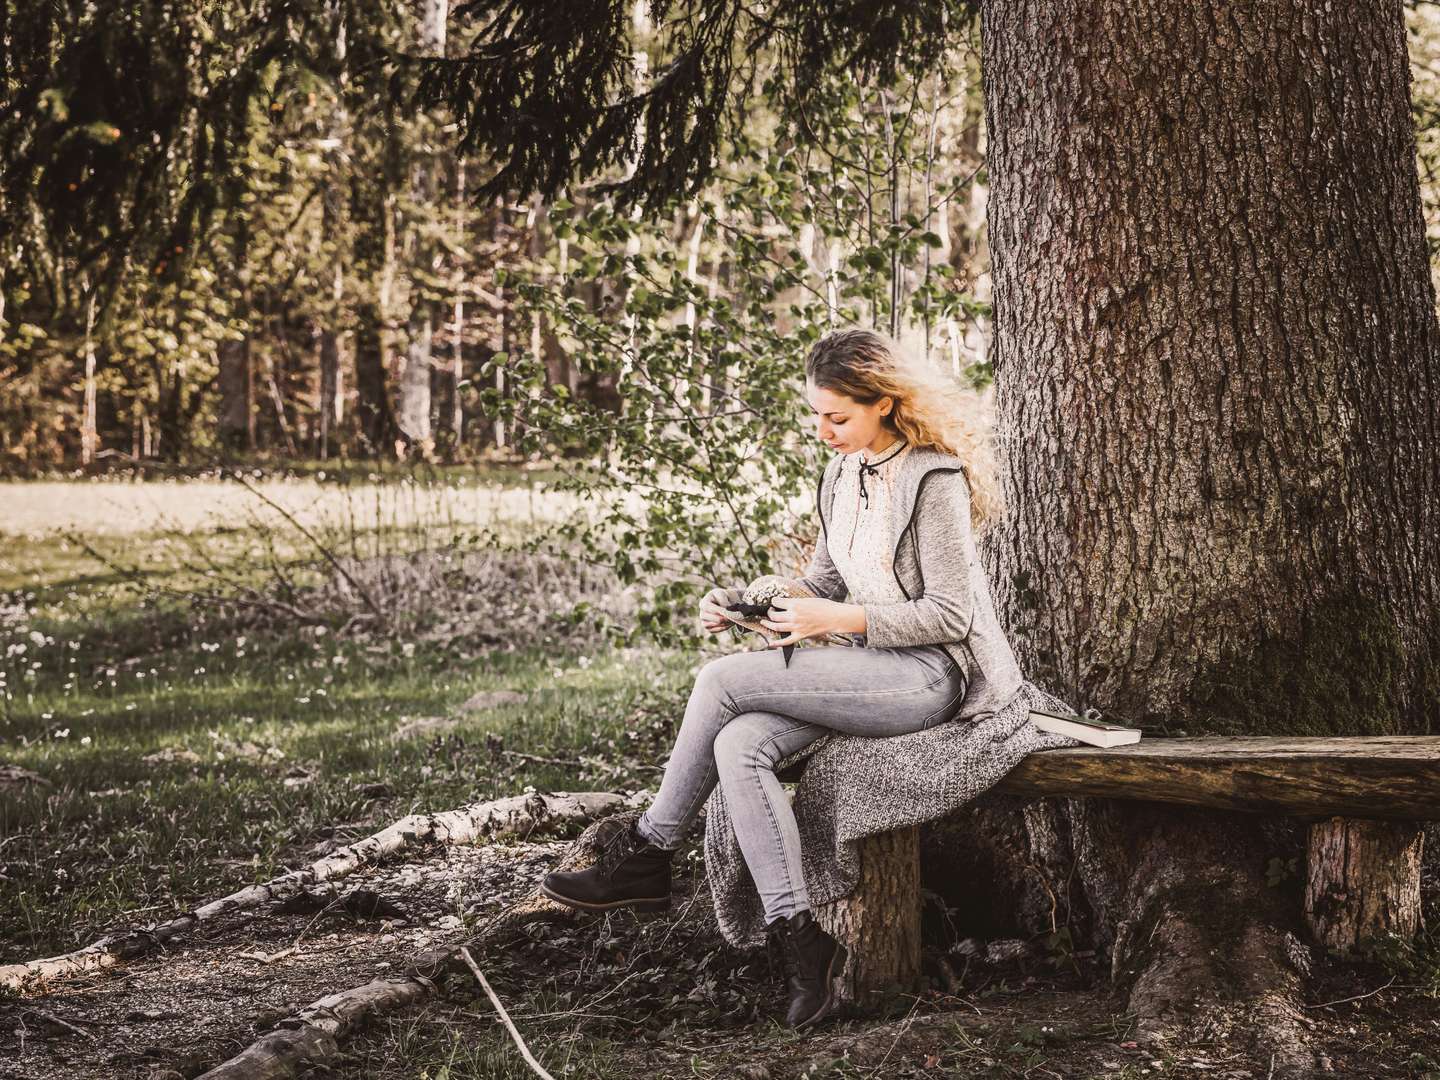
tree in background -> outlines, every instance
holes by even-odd
[[[531,537],[529,544],[552,551],[554,541],[606,561],[647,595],[634,631],[672,643],[692,644],[695,591],[805,564],[819,524],[812,514],[820,447],[806,436],[801,380],[805,350],[830,326],[858,322],[885,327],[962,378],[984,385],[989,366],[969,352],[970,326],[988,310],[958,283],[980,276],[964,259],[969,249],[951,237],[951,205],[968,200],[980,163],[957,137],[978,121],[974,50],[962,35],[944,77],[934,72],[884,88],[864,87],[830,73],[804,114],[791,113],[775,59],[722,153],[723,166],[696,194],[675,198],[646,215],[621,207],[603,179],[549,203],[544,257],[506,271],[504,280],[537,333],[481,369],[502,368],[522,390],[508,399],[487,387],[481,408],[515,422],[516,448],[539,453],[581,438],[583,451],[564,461],[558,489],[580,492],[598,514]],[[571,357],[581,376],[615,387],[615,402],[578,396],[558,384],[543,394],[552,352]],[[597,297],[594,282],[614,283]]]
[[[269,0],[257,7],[173,5],[161,10],[108,0],[103,4],[15,9],[0,30],[0,143],[7,165],[0,191],[0,365],[0,468],[12,470],[159,460],[189,465],[245,457],[279,460],[436,452],[453,460],[518,450],[511,419],[483,406],[482,380],[500,401],[564,388],[573,398],[619,408],[613,372],[587,369],[501,276],[541,266],[558,281],[563,244],[548,227],[550,206],[499,181],[488,161],[464,161],[442,139],[446,110],[417,108],[410,98],[425,53],[465,55],[480,27],[459,9],[446,22],[417,6]],[[953,287],[932,271],[972,250],[974,229],[950,228],[940,178],[951,158],[973,173],[980,110],[973,70],[962,107],[942,107],[931,75],[927,116],[886,89],[865,91],[864,103],[829,90],[804,113],[812,148],[846,138],[846,125],[862,124],[869,149],[907,145],[891,164],[936,212],[918,228],[882,201],[895,176],[855,169],[842,196],[870,233],[861,242],[897,291],[886,310],[899,313],[927,286],[935,301],[917,326],[943,340],[955,367],[984,360],[983,306],[951,319],[940,309]],[[673,42],[656,35],[604,61],[632,88],[643,58],[655,95],[672,85]],[[723,245],[720,224],[698,221],[696,191],[666,217],[669,239],[703,262],[701,245]],[[622,304],[632,285],[622,259],[614,273],[579,285],[594,304]],[[803,184],[796,191],[763,193],[823,215],[836,194]],[[940,238],[911,264],[881,236],[897,230]],[[820,275],[837,248],[813,227],[801,238]],[[538,388],[506,360],[543,351],[547,376]],[[706,289],[742,305],[721,258]],[[924,135],[932,176],[911,175],[909,152]],[[769,300],[782,323],[801,286],[794,285]],[[619,155],[616,175],[646,171],[648,162]],[[611,196],[575,190],[577,208]],[[622,9],[621,22],[633,29],[642,6]],[[764,51],[746,63],[774,64]]]

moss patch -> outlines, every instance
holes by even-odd
[[[1189,697],[1196,707],[1196,734],[1378,735],[1407,733],[1401,705],[1406,665],[1399,627],[1382,602],[1350,590],[1327,596],[1302,617],[1296,638],[1264,635],[1255,643],[1231,651],[1225,658],[1199,672]]]

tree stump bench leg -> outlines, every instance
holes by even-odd
[[[847,947],[849,957],[839,980],[840,1000],[865,1012],[890,993],[911,991],[920,973],[920,887],[919,826],[915,826],[866,837],[860,845],[860,876],[852,895],[816,908],[816,919],[824,929]]]
[[[1309,825],[1304,917],[1316,941],[1344,956],[1354,956],[1370,940],[1391,932],[1411,940],[1421,927],[1420,882],[1424,828],[1417,822],[1342,818],[1337,816]]]

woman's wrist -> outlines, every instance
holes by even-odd
[[[848,603],[841,603],[837,605],[841,610],[837,614],[837,621],[836,632],[841,633],[864,634],[867,629],[867,624],[864,606],[860,604]]]

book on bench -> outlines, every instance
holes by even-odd
[[[1135,743],[1141,739],[1142,730],[1099,720],[1099,711],[1091,708],[1084,715],[1055,713],[1032,709],[1029,714],[1032,723],[1041,730],[1069,736],[1088,744],[1103,747],[1110,747]]]

